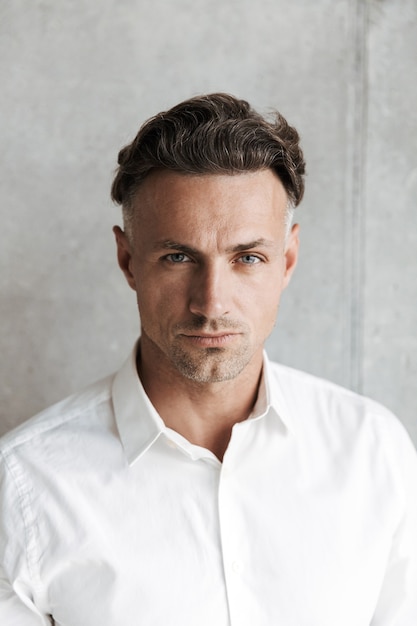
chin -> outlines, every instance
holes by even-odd
[[[211,348],[196,356],[180,351],[176,351],[172,359],[172,363],[179,373],[186,378],[197,383],[210,383],[223,382],[237,378],[251,360],[251,356],[246,351],[231,355],[225,355],[223,350],[219,349]]]

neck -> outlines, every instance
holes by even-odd
[[[222,461],[230,439],[233,425],[248,418],[256,401],[262,368],[262,349],[255,354],[240,374],[233,379],[220,382],[199,383],[185,377],[176,370],[158,348],[142,337],[138,357],[138,373],[144,388],[153,405],[167,426],[180,434],[192,443],[210,450]]]

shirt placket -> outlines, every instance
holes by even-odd
[[[238,492],[241,488],[239,484],[239,466],[233,455],[227,455],[223,462],[220,474],[218,498],[220,537],[225,581],[229,612],[230,626],[253,626],[250,607],[252,602],[250,587],[250,565],[249,558],[250,552],[247,545],[249,535],[246,528],[246,522],[243,517],[239,502]]]

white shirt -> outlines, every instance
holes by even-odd
[[[134,353],[117,374],[50,408],[1,440],[0,507],[0,626],[38,626],[53,623],[66,626],[417,626],[417,456],[401,424],[382,406],[330,383],[265,360],[263,383],[252,417],[235,425],[223,464],[209,451],[192,444],[165,426],[148,399],[137,376]]]

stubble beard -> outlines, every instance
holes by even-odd
[[[165,355],[173,368],[187,379],[196,383],[211,383],[227,381],[235,378],[243,371],[250,361],[254,352],[250,339],[250,328],[238,321],[220,319],[210,321],[203,317],[197,317],[190,322],[176,325],[173,330],[174,334],[174,339],[167,348]],[[233,334],[238,333],[237,345],[213,347],[195,347],[184,344],[183,333],[199,335],[199,331],[209,333],[231,332]]]
[[[241,373],[248,364],[252,356],[248,340],[244,340],[240,346],[234,349],[220,348],[206,348],[197,350],[192,352],[185,350],[178,343],[174,343],[171,348],[169,356],[172,364],[178,372],[186,378],[197,383],[211,383],[222,382],[234,379]]]

